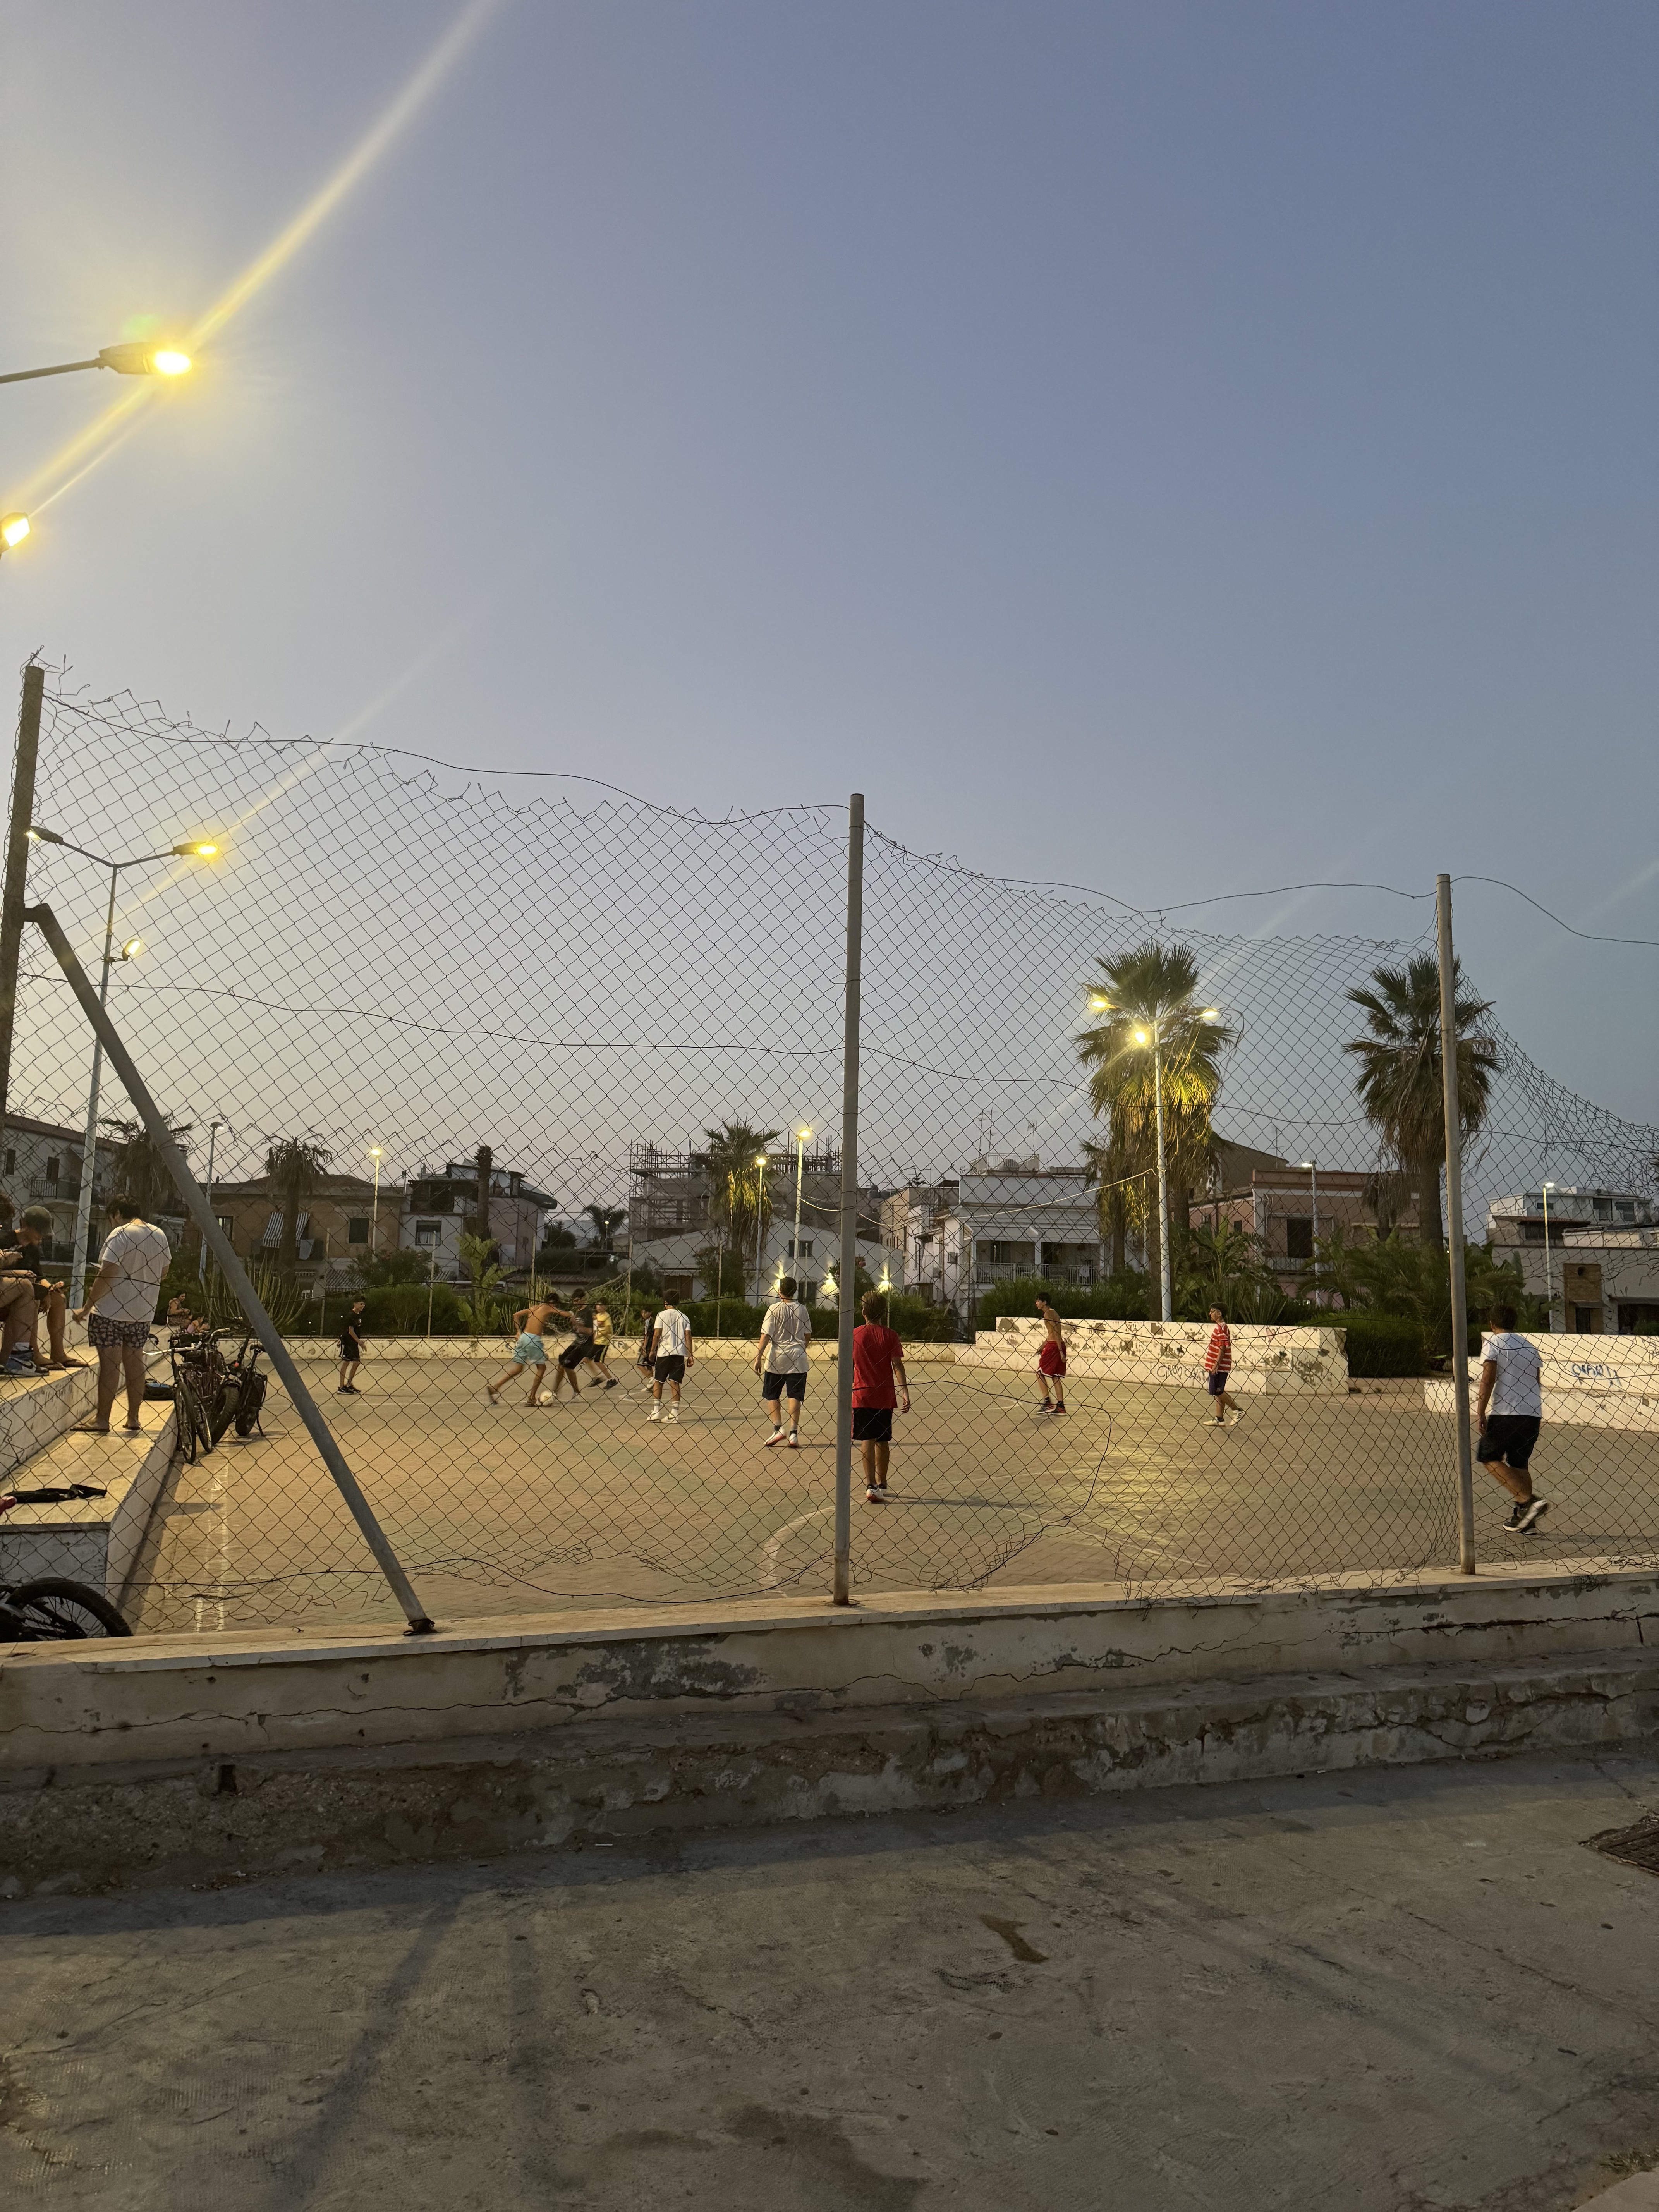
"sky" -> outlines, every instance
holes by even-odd
[[[200,337],[195,375],[134,405],[114,439],[84,438],[135,386],[101,373],[0,388],[0,503],[36,514],[31,541],[0,562],[0,663],[40,650],[100,694],[127,689],[211,726],[377,739],[464,765],[581,773],[708,814],[866,795],[886,833],[993,874],[1079,883],[1215,927],[1417,936],[1437,872],[1505,878],[1581,930],[1659,939],[1652,777],[1656,13],[1638,4],[1139,4],[840,0],[832,8],[678,0],[4,0],[3,369],[84,356],[129,334]],[[1559,1080],[1631,1119],[1659,1119],[1654,948],[1582,942],[1492,884],[1456,886],[1459,948],[1511,1034]],[[1185,910],[1183,902],[1317,879],[1380,882],[1420,896],[1304,891]],[[547,942],[554,887],[526,895],[526,943]],[[310,208],[291,252],[260,258]]]

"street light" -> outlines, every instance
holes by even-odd
[[[1299,1164],[1300,1168],[1310,1173],[1312,1200],[1313,1265],[1314,1268],[1312,1304],[1319,1304],[1317,1281],[1317,1253],[1318,1229],[1316,1163],[1311,1158]]]
[[[1540,1187],[1542,1191],[1546,1278],[1547,1330],[1553,1334],[1553,1271],[1549,1231],[1548,1200],[1550,1192],[1557,1187],[1552,1182],[1545,1181]],[[1565,1325],[1565,1298],[1564,1295],[1564,1328]]]
[[[369,1149],[369,1156],[374,1162],[374,1194],[372,1207],[369,1252],[372,1260],[376,1255],[378,1233],[378,1194],[381,1162],[383,1156],[382,1147],[375,1146]],[[533,1273],[534,1256],[532,1253],[532,1276]]]
[[[174,857],[207,859],[217,856],[218,846],[204,840],[178,843],[159,852],[115,862],[75,844],[58,832],[35,823],[26,833],[30,842],[46,842],[85,858],[110,871],[110,884],[99,997],[100,1007],[106,1004],[110,971],[117,957],[113,938],[114,915],[120,872]],[[82,1161],[82,1174],[71,1267],[72,1307],[79,1308],[83,1300],[89,1236],[102,1054],[102,1038],[95,1036]],[[125,961],[136,957],[143,950],[143,939],[135,938],[123,944],[118,957]]]
[[[758,1170],[757,1200],[757,1302],[760,1297],[763,1279],[764,1224],[764,1176],[768,1163],[766,1153],[757,1153],[755,1163]]]
[[[223,1117],[215,1115],[209,1124],[210,1145],[206,1180],[206,1199],[210,1210],[215,1175],[215,1158],[217,1134],[222,1128],[228,1130],[230,1126]],[[208,1249],[207,1240],[203,1237],[198,1268],[198,1281],[205,1283]]]
[[[802,1214],[802,1185],[804,1144],[813,1133],[811,1127],[802,1127],[796,1131],[797,1160],[794,1224],[794,1234],[792,1255],[794,1263],[793,1273],[797,1280],[799,1291],[801,1277],[800,1236]]]
[[[1164,1036],[1160,1018],[1155,1016],[1132,1031],[1133,1042],[1139,1048],[1152,1048],[1154,1073],[1155,1120],[1158,1160],[1158,1200],[1160,1258],[1160,1307],[1162,1321],[1168,1322],[1173,1319],[1171,1264],[1167,1184],[1167,1165],[1162,1075]],[[1213,1024],[1221,1020],[1221,1010],[1214,1006],[1200,1009],[1194,1016],[1179,1006],[1170,1011],[1179,1018]],[[1114,1003],[1097,994],[1091,995],[1090,1005],[1094,1011],[1117,1011]]]
[[[20,512],[12,512],[0,518],[0,554],[13,550],[30,535],[31,526],[29,517]]]
[[[0,374],[1,385],[88,370],[107,369],[124,375],[156,375],[171,380],[189,372],[193,364],[191,356],[177,348],[138,342],[104,348],[94,357],[30,370]]]

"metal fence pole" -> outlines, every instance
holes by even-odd
[[[45,676],[43,666],[32,662],[24,671],[17,738],[3,890],[0,898],[0,1127],[9,1108],[9,1082],[29,844],[27,832],[33,820]]]
[[[865,795],[854,793],[849,802],[841,1191],[841,1287],[838,1338],[834,1603],[842,1607],[851,1603],[850,1538],[853,1438],[853,1337],[857,1321],[858,1135]]]
[[[1437,906],[1447,1191],[1447,1233],[1451,1304],[1453,1374],[1459,1486],[1459,1571],[1475,1573],[1473,1467],[1468,1368],[1468,1340],[1461,1176],[1461,1115],[1459,1098],[1458,1041],[1449,874],[1437,877]]]
[[[27,908],[23,918],[40,928],[167,1169],[301,1419],[375,1559],[406,1616],[411,1634],[430,1633],[434,1628],[292,1358],[217,1222],[209,1201],[191,1176],[162,1115],[49,907]]]

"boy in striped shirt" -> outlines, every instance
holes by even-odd
[[[1237,1421],[1242,1411],[1228,1389],[1232,1362],[1231,1334],[1223,1307],[1213,1304],[1209,1310],[1213,1326],[1204,1362],[1207,1389],[1216,1405],[1214,1425],[1220,1425]]]

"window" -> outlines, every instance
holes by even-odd
[[[985,1248],[985,1255],[988,1264],[1008,1264],[1012,1262],[1013,1256],[1012,1242],[994,1240],[988,1243]]]
[[[234,1241],[234,1217],[221,1214],[215,1217],[216,1226],[228,1241]]]
[[[46,1164],[46,1180],[50,1183],[55,1184],[59,1181],[61,1163],[59,1156],[49,1156]]]
[[[1286,1254],[1290,1258],[1311,1260],[1315,1255],[1312,1217],[1292,1217],[1286,1218]]]
[[[1572,1309],[1574,1319],[1574,1334],[1600,1334],[1600,1308],[1592,1305],[1575,1304]]]
[[[789,1258],[808,1257],[812,1256],[814,1250],[814,1240],[805,1237],[798,1242],[793,1238],[788,1241],[787,1251]]]
[[[435,1249],[440,1243],[441,1223],[434,1221],[417,1221],[415,1229],[415,1243],[416,1248]]]
[[[353,1245],[366,1245],[369,1239],[370,1220],[367,1218],[348,1219],[347,1236],[348,1243]]]
[[[1545,1231],[1543,1223],[1528,1221],[1522,1224],[1522,1241],[1527,1243],[1542,1244],[1545,1240]]]
[[[4,1153],[4,1173],[9,1176],[15,1174],[16,1164],[16,1153],[15,1149],[7,1149]]]

